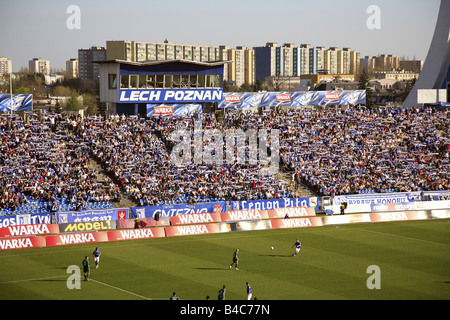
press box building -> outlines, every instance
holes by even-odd
[[[207,104],[219,103],[223,97],[223,74],[225,61],[203,62],[179,59],[175,60],[135,62],[115,59],[109,59],[98,62],[100,67],[100,102],[107,103],[107,110],[114,114],[141,115],[151,116],[156,115],[166,115],[182,113],[192,110],[202,111]]]

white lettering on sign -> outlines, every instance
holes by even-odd
[[[119,95],[119,102],[191,102],[195,101],[199,102],[204,101],[221,101],[223,93],[221,89],[208,90],[207,89],[203,90],[120,90]]]

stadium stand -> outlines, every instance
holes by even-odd
[[[242,129],[280,129],[280,170],[291,173],[296,183],[306,185],[318,195],[440,190],[450,190],[449,173],[449,122],[450,112],[433,109],[377,109],[332,107],[317,109],[272,109],[261,114],[228,110],[219,121],[214,114],[203,114],[186,117],[154,117],[146,119],[135,116],[110,115],[85,117],[47,115],[40,121],[30,115],[24,120],[16,114],[5,114],[0,117],[0,137],[2,141],[0,148],[0,215],[112,208],[122,192],[142,206],[151,205],[279,198],[291,197],[294,189],[290,184],[274,175],[261,174],[261,165],[239,164],[174,166],[169,155],[174,143],[169,139],[171,131],[182,128],[193,132],[194,121],[202,121],[202,128],[219,130]],[[91,162],[97,160],[106,176],[105,181],[98,181],[100,171]]]

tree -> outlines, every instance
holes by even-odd
[[[55,106],[55,108],[54,112],[59,114],[59,113],[63,112],[62,111],[61,105],[58,99]]]
[[[239,91],[242,92],[251,92],[253,91],[253,87],[247,82],[246,82],[240,86]]]
[[[31,91],[30,88],[21,86],[21,87],[15,90],[14,89],[14,94],[30,94]]]
[[[72,91],[71,88],[60,85],[57,85],[53,90],[53,95],[57,97],[67,96],[71,96],[72,95]]]
[[[403,93],[402,94],[402,100],[404,101],[408,96],[414,86],[415,83],[417,79],[415,78],[411,79],[413,80],[407,81],[405,89]]]
[[[86,106],[86,114],[91,115],[97,114],[99,111],[99,107],[97,99],[97,97],[89,94],[84,94],[82,95],[83,99],[83,104],[85,108]]]
[[[367,72],[364,70],[362,70],[358,77],[359,87],[360,90],[366,90],[366,107],[371,110],[374,106],[374,105],[372,97],[372,90],[370,86],[369,79]]]
[[[257,91],[257,92],[262,90],[263,86],[263,84],[261,80],[259,79],[257,79],[255,83],[255,91]]]
[[[73,91],[71,97],[69,100],[66,106],[66,110],[79,110],[83,109],[83,107],[79,100],[79,99],[78,95],[74,92]]]

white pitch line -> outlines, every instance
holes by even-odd
[[[114,286],[108,284],[94,279],[89,279],[89,282],[93,282],[112,288],[137,297],[147,300],[154,300],[150,298],[149,298],[121,288]],[[67,277],[67,275],[63,275],[65,276],[56,276],[39,278],[29,279],[16,280],[10,281],[0,282],[0,285],[5,284],[17,283],[22,282],[26,282],[43,280]],[[81,279],[84,279],[84,276],[80,276]]]
[[[387,233],[376,231],[365,229],[360,228],[356,228],[352,230],[360,230],[378,234],[391,236],[394,237],[401,238],[409,240],[413,240],[427,243],[434,244],[442,245],[446,246],[450,246],[449,244],[448,244],[437,242],[421,239],[403,236]],[[347,230],[351,230],[353,229],[349,229]]]
[[[0,282],[0,285],[5,284],[15,283],[22,282],[37,281],[51,279],[64,277],[68,277],[66,276],[52,276],[50,277],[38,278],[30,279],[14,280],[10,281]]]
[[[146,300],[153,300],[153,299],[140,295],[130,291],[128,291],[124,289],[114,286],[108,284],[94,279],[90,279],[87,281],[92,282],[94,282],[111,288],[133,295]],[[79,276],[84,279],[84,275],[83,277]]]

